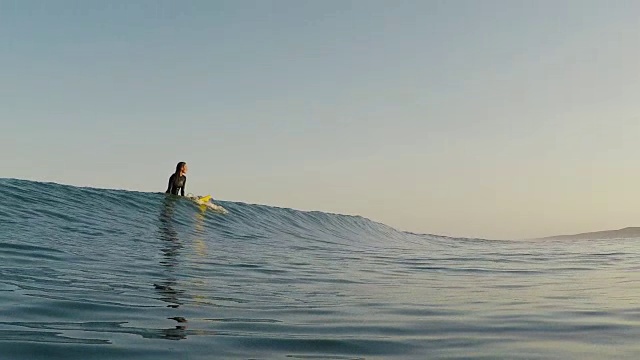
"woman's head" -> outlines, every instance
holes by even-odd
[[[176,167],[176,169],[175,173],[178,175],[186,174],[188,169],[186,163],[187,162],[179,162]]]

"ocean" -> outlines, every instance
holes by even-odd
[[[456,238],[403,232],[365,218],[216,200],[230,212],[224,215],[202,208],[188,199],[162,194],[88,188],[12,179],[0,179],[0,360],[72,359],[465,359],[640,359],[640,242],[636,239],[580,240],[496,240]]]

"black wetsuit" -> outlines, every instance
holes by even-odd
[[[182,196],[184,196],[184,191],[186,183],[186,176],[182,175],[183,176],[178,176],[177,177],[175,173],[170,176],[170,177],[167,190],[166,189],[166,193],[170,193],[176,195],[178,195],[178,191],[180,190]]]

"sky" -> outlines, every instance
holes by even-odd
[[[639,1],[543,0],[428,1],[328,0],[140,1],[0,1],[0,177],[162,193],[178,161],[189,163],[187,192],[213,195],[216,199],[363,216],[406,231],[464,237],[514,239],[640,226],[640,100]]]

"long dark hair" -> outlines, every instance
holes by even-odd
[[[175,175],[177,179],[180,175],[181,170],[183,169],[184,165],[186,165],[186,162],[179,162],[176,166],[176,168]]]

